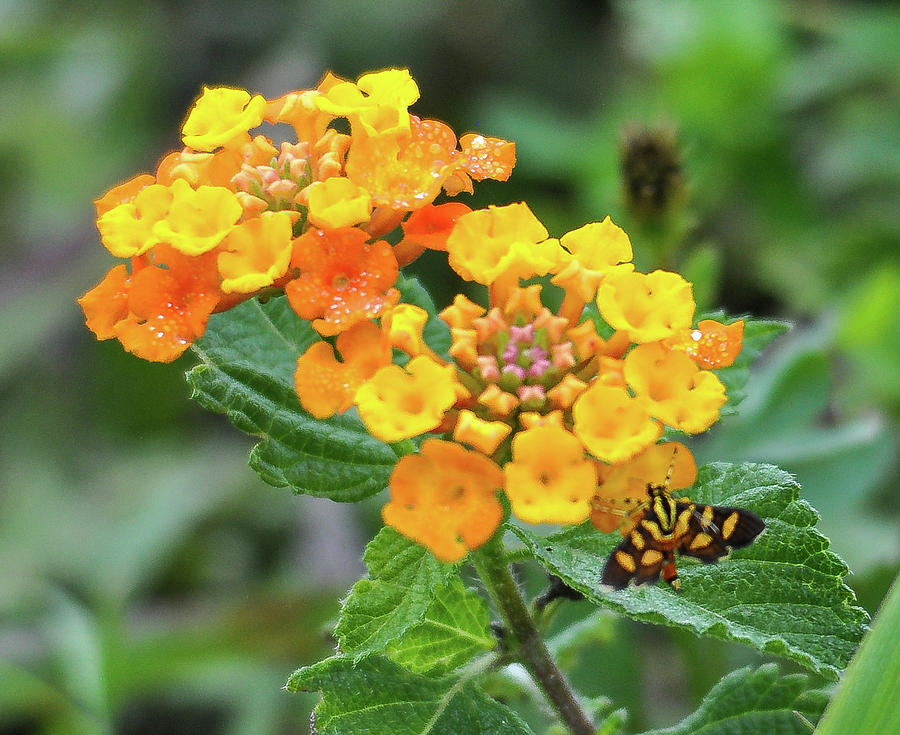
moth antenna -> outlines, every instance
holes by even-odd
[[[668,493],[671,477],[674,471],[674,467],[678,451],[678,445],[676,444],[673,448],[673,452],[671,460],[665,477],[664,486]]]
[[[694,507],[692,511],[692,514],[696,520],[700,523],[701,527],[706,531],[711,531],[717,535],[720,533],[720,529],[715,523],[711,521],[708,523],[704,522],[702,514]],[[690,502],[688,498],[683,498],[684,501]]]
[[[606,498],[594,495],[593,501],[600,504],[604,507],[609,507],[611,508],[626,504],[631,504],[640,505],[645,503],[646,501],[642,499],[629,497],[621,498]]]

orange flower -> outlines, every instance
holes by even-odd
[[[314,328],[324,336],[334,335],[360,321],[377,317],[398,298],[399,294],[390,288],[396,280],[398,273],[397,263],[387,242],[366,243],[367,234],[355,227],[326,231],[311,229],[295,240],[292,266],[300,270],[300,276],[287,284],[285,290],[292,308],[302,318],[312,320]]]
[[[443,182],[459,165],[456,159],[456,137],[452,130],[442,122],[431,120],[422,120],[410,115],[409,134],[401,137],[394,132],[386,132],[354,138],[347,158],[346,174],[356,184],[370,192],[373,205],[398,210],[413,210],[432,202],[439,193]]]
[[[86,317],[86,325],[100,341],[116,337],[115,325],[128,316],[128,294],[131,278],[125,265],[120,264],[113,267],[97,286],[85,293],[78,301]]]
[[[461,410],[454,426],[453,437],[456,441],[466,443],[485,454],[490,455],[494,453],[503,441],[512,432],[512,427],[501,421],[487,421],[478,417],[475,413],[469,410]]]
[[[175,151],[164,157],[157,168],[157,183],[169,185],[177,179],[183,179],[194,188],[204,185],[231,188],[233,178],[240,170],[243,163],[247,162],[241,151],[232,149],[220,149],[215,152],[197,152],[187,147],[179,151]],[[249,144],[243,148],[252,148]],[[257,141],[262,136],[257,136]]]
[[[411,213],[407,220],[402,223],[404,237],[393,249],[401,265],[413,262],[425,249],[446,250],[446,241],[460,216],[472,211],[468,206],[460,202],[449,202],[439,205],[429,204]]]
[[[503,509],[495,493],[503,487],[503,476],[499,467],[479,453],[467,450],[454,443],[429,438],[422,445],[420,453],[404,456],[395,467],[389,482],[391,500],[383,508],[383,521],[408,537],[428,547],[443,562],[456,562],[490,538],[502,520]]]
[[[585,457],[582,445],[571,433],[557,426],[547,425],[533,428],[517,433],[512,440],[512,461],[505,465],[506,493],[516,516],[529,523],[555,523],[574,524],[585,520],[591,513],[591,501],[596,485],[596,471],[592,462]]]
[[[600,466],[600,481],[596,493],[591,519],[592,524],[601,531],[610,532],[621,526],[638,504],[647,500],[647,485],[665,485],[672,490],[688,488],[695,482],[697,469],[693,456],[687,447],[677,442],[665,442],[651,445],[643,452],[625,463]]]
[[[143,359],[168,363],[180,356],[205,329],[209,316],[221,298],[214,254],[188,258],[165,244],[156,246],[152,265],[135,260],[135,271],[128,277],[123,265],[114,268],[102,282],[79,300],[86,314],[88,325],[100,339],[116,336],[125,349]]]
[[[135,197],[142,189],[155,183],[154,177],[149,174],[141,174],[111,189],[99,199],[94,201],[98,217],[117,206],[127,202],[133,201]]]
[[[515,143],[498,138],[485,137],[478,134],[470,133],[461,137],[459,141],[462,153],[462,167],[468,175],[477,181],[488,179],[507,181],[516,162]]]
[[[681,350],[691,357],[701,367],[707,369],[716,369],[731,366],[741,351],[744,321],[740,320],[727,325],[711,320],[701,320],[696,328],[683,330],[663,341],[664,346],[670,349]]]
[[[302,405],[313,417],[322,419],[347,410],[353,403],[356,390],[381,368],[391,363],[391,348],[384,330],[367,321],[356,324],[336,337],[337,350],[343,360],[339,363],[335,358],[334,348],[327,342],[315,342],[298,359],[295,375],[295,387]]]
[[[442,310],[439,314],[440,318],[453,328],[460,329],[467,329],[472,327],[474,319],[481,317],[485,314],[485,309],[472,301],[462,294],[457,294],[452,304]]]

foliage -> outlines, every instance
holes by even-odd
[[[825,735],[856,730],[860,732],[887,732],[898,720],[898,703],[890,694],[893,682],[898,680],[900,663],[893,651],[900,623],[900,587],[895,580],[875,623],[863,641],[850,664],[834,698],[829,705],[818,731]]]
[[[791,658],[818,673],[834,679],[845,666],[865,628],[866,613],[855,605],[853,594],[841,580],[848,570],[840,558],[828,550],[828,541],[812,528],[818,516],[808,504],[798,498],[799,488],[792,477],[772,466],[715,464],[704,466],[692,491],[692,500],[711,504],[740,506],[757,512],[766,522],[766,533],[748,548],[734,551],[727,564],[684,566],[679,576],[684,580],[684,591],[675,597],[662,587],[639,588],[619,593],[600,586],[596,559],[607,557],[617,540],[598,536],[584,525],[543,538],[520,528],[512,529],[524,542],[528,551],[554,574],[598,604],[606,606],[640,620],[684,628],[696,633],[740,642]]]
[[[804,734],[809,732],[809,723],[819,717],[828,698],[825,692],[808,689],[806,677],[799,675],[778,676],[777,666],[769,664],[754,670],[744,668],[727,675],[711,691],[694,714],[673,727],[644,733],[644,735],[686,735],[690,734],[715,735],[736,735],[747,732],[770,732]]]
[[[681,564],[684,590],[676,596],[668,588],[652,586],[617,592],[599,585],[600,563],[616,543],[615,535],[600,535],[589,523],[546,537],[513,525],[512,529],[533,559],[593,602],[636,619],[687,629],[698,635],[714,636],[789,658],[831,680],[845,667],[865,629],[866,615],[842,580],[848,568],[828,547],[828,541],[813,528],[819,516],[800,496],[795,478],[773,466],[711,464],[702,469],[691,495],[696,502],[743,507],[757,512],[766,522],[766,533],[751,546],[734,552],[726,564]],[[491,732],[493,717],[508,718],[510,713],[485,714],[486,722],[470,720],[472,713],[458,712],[461,690],[476,701],[485,696],[472,688],[486,666],[478,663],[495,648],[483,599],[461,585],[454,565],[439,563],[427,550],[385,527],[368,546],[365,557],[370,576],[358,582],[344,602],[335,631],[342,655],[296,672],[287,685],[292,690],[322,690],[326,696],[317,712],[318,732],[350,732],[362,726],[348,713],[377,705],[384,718],[368,712],[368,727],[394,729],[394,712],[408,712],[402,719],[412,732],[427,732],[448,721]],[[206,344],[226,345],[226,337],[263,322],[273,337],[267,351],[274,364],[284,352],[280,377],[274,369],[269,384],[281,381],[288,390],[295,337],[273,326],[282,322],[286,308],[283,298],[262,305],[248,304],[217,319],[196,349],[205,362],[190,375],[195,387],[209,372],[226,373],[231,365],[250,362],[241,351],[248,340],[232,340],[234,346],[207,350]],[[253,386],[264,382],[233,375],[229,382],[209,383],[200,400],[242,420],[247,411],[230,411],[230,405],[266,405],[266,400]],[[745,670],[734,674],[710,692],[706,705],[683,728],[709,717],[707,708],[745,707],[747,722],[758,722],[759,717],[783,718],[787,706],[773,699],[772,712],[729,699],[734,691],[747,691]],[[824,703],[822,695],[805,695],[804,678],[788,677],[776,685],[777,671],[769,666],[754,674],[754,686],[810,699],[805,712],[817,717]],[[344,473],[352,473],[352,435],[334,434],[324,455],[339,458]],[[751,320],[747,329],[756,352],[781,329]],[[380,704],[364,696],[372,676],[386,682]],[[729,385],[739,392],[749,375],[748,364],[735,366]],[[296,408],[298,430],[307,420]],[[412,716],[409,703],[420,702]]]
[[[4,10],[0,95],[12,113],[1,122],[0,177],[4,266],[0,340],[4,432],[0,432],[0,649],[0,733],[154,732],[306,733],[305,713],[319,697],[278,692],[291,668],[327,654],[322,627],[356,577],[363,544],[381,526],[371,500],[357,508],[271,491],[246,470],[241,456],[249,447],[184,399],[189,357],[168,367],[150,366],[87,338],[70,304],[101,267],[87,201],[134,169],[151,167],[203,83],[237,84],[250,88],[312,83],[323,64],[345,75],[402,62],[424,81],[429,113],[457,124],[496,130],[518,142],[522,161],[509,184],[479,190],[476,201],[528,199],[555,233],[606,211],[624,217],[617,160],[626,124],[673,124],[681,143],[689,198],[687,235],[666,258],[694,281],[699,303],[737,313],[771,314],[800,324],[754,367],[740,411],[691,446],[701,462],[774,462],[795,475],[822,518],[818,527],[855,573],[846,580],[873,614],[898,566],[894,476],[898,385],[897,233],[896,100],[893,90],[900,19],[890,3],[810,5],[751,3],[722,19],[702,3],[623,3],[572,8],[530,2],[512,19],[504,5],[465,8],[404,2],[304,7],[302,24],[227,1],[214,17],[187,5],[127,7],[103,1],[90,12],[60,15],[56,6],[12,2]],[[631,732],[667,725],[686,715],[727,671],[761,659],[751,648],[599,616],[591,605],[592,631],[569,672],[579,690],[629,705]],[[323,453],[285,437],[276,462],[252,461],[273,480],[300,482],[297,472],[278,468],[288,455],[318,467]],[[414,265],[441,306],[458,287],[434,256]],[[513,667],[487,674],[484,688],[518,709],[524,688]],[[562,605],[551,627],[563,631],[589,604]],[[530,594],[538,593],[544,576],[530,563],[519,569]],[[428,617],[447,622],[450,613],[426,610],[419,633],[431,641]],[[545,721],[541,713],[521,707],[537,732]],[[654,234],[629,228],[637,244]],[[420,672],[412,654],[402,665]]]

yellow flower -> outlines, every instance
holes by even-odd
[[[298,213],[264,211],[260,216],[235,226],[223,240],[217,262],[219,271],[223,279],[221,289],[225,292],[251,293],[271,284],[287,272],[292,252],[292,221]]]
[[[395,442],[431,431],[440,425],[446,411],[456,402],[459,386],[456,380],[454,366],[440,364],[426,356],[418,356],[411,359],[405,369],[397,365],[390,365],[382,368],[369,380],[358,389],[355,400],[361,417],[372,434],[384,442]]]
[[[478,417],[475,413],[467,409],[461,411],[454,427],[453,437],[456,441],[469,444],[486,455],[492,455],[512,430],[512,427],[501,421],[487,421]]]
[[[584,268],[605,273],[618,269],[622,270],[622,265],[629,263],[633,256],[632,247],[628,235],[607,216],[603,221],[590,223],[568,233],[561,238],[561,244],[573,257],[577,258]]]
[[[398,134],[409,131],[409,118],[408,107],[419,98],[418,87],[406,69],[388,69],[383,71],[366,74],[360,77],[356,84],[331,75],[318,86],[322,94],[315,99],[316,106],[324,112],[337,116],[350,118],[351,126],[358,122],[360,130],[354,129],[354,134],[376,135],[382,133]]]
[[[172,202],[172,193],[168,187],[158,184],[153,184],[140,189],[131,201],[126,201],[103,212],[98,218],[97,223],[103,245],[116,257],[124,258],[142,255],[161,241],[154,228],[156,224],[164,219]]]
[[[601,313],[606,322],[616,329],[626,331],[633,342],[642,343],[664,339],[691,325],[695,308],[691,284],[678,274],[660,270],[646,274],[637,272],[609,274],[598,287],[596,300]]]
[[[333,116],[318,109],[316,102],[321,93],[317,90],[303,90],[290,92],[277,99],[268,101],[264,120],[273,124],[284,122],[293,126],[298,141],[316,141],[323,136]]]
[[[183,254],[195,256],[209,251],[216,247],[231,230],[243,213],[239,200],[234,193],[224,187],[202,186],[195,190],[183,179],[177,179],[170,186],[172,201],[165,219],[156,222],[153,229],[156,236]]]
[[[432,352],[423,338],[423,331],[428,318],[428,312],[420,307],[403,303],[396,306],[390,311],[389,330],[391,345],[405,352],[412,357],[423,353],[427,354]]]
[[[450,264],[463,278],[490,285],[502,275],[524,278],[551,272],[563,255],[557,239],[548,240],[548,232],[524,202],[501,207],[493,206],[466,214],[459,218],[446,243]]]
[[[243,143],[247,135],[247,131],[261,124],[266,108],[266,100],[260,95],[251,96],[248,91],[237,89],[204,87],[201,96],[197,99],[182,128],[182,138],[185,145],[198,151],[212,151],[221,146],[229,147],[236,143]]]
[[[595,457],[610,463],[623,462],[635,456],[657,440],[662,432],[662,424],[653,420],[645,409],[621,387],[595,382],[577,398],[573,406],[574,432],[586,447]]]
[[[593,299],[599,285],[607,274],[633,271],[631,242],[625,232],[611,221],[608,215],[601,223],[591,223],[566,234],[559,241],[567,253],[560,268],[550,281],[566,290],[565,315],[574,320],[581,314],[585,303]]]
[[[720,409],[726,400],[725,388],[714,373],[700,369],[690,357],[682,352],[665,349],[658,343],[635,346],[627,355],[624,362],[624,377],[635,394],[635,400],[643,406],[648,413],[672,427],[687,433],[698,433],[706,430],[718,419]]]
[[[512,461],[505,465],[506,493],[516,516],[529,523],[578,523],[590,516],[592,499],[596,486],[596,471],[592,462],[586,458],[581,443],[566,430],[556,426],[546,425],[533,428],[517,433],[512,440]]]
[[[366,190],[358,186],[345,177],[332,177],[324,181],[313,183],[308,189],[309,221],[318,227],[334,229],[354,225],[368,220],[372,210],[371,198]]]
[[[455,563],[490,538],[502,520],[503,510],[496,493],[503,486],[503,474],[495,464],[477,452],[467,450],[454,443],[429,438],[422,444],[421,453],[404,456],[395,467],[389,482],[391,500],[383,508],[383,521],[403,534],[429,548],[439,560]]]

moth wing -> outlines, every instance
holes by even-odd
[[[608,585],[617,590],[625,589],[636,576],[640,567],[639,563],[640,553],[628,536],[620,542],[610,554],[605,564],[601,580],[603,584]]]
[[[745,547],[754,541],[766,527],[764,521],[754,513],[745,509],[729,507],[714,507],[714,522],[719,529],[725,543],[729,546],[735,548]]]
[[[706,563],[714,563],[728,554],[731,548],[740,548],[748,545],[765,529],[765,524],[756,514],[740,508],[711,506],[700,506],[692,513],[688,526],[688,531],[679,542],[679,550],[681,554],[701,559]]]
[[[641,556],[636,577],[635,584],[640,585],[650,582],[655,582],[659,579],[664,564],[668,558],[660,552],[656,552],[660,556],[652,562],[647,562],[645,552]],[[651,549],[650,551],[656,551]]]

